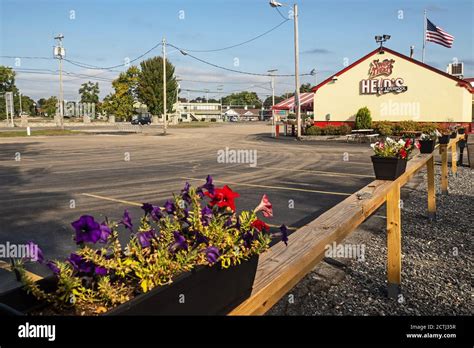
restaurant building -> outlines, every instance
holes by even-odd
[[[399,121],[410,120],[420,122],[434,122],[446,124],[461,124],[470,128],[473,118],[473,98],[474,88],[469,81],[453,76],[414,59],[384,47],[376,49],[347,67],[328,78],[313,88],[314,96],[314,120],[316,125],[321,126],[332,124],[338,125],[344,123],[353,126],[358,109],[365,106],[371,111],[372,121]]]

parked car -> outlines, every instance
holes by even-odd
[[[229,119],[230,122],[238,122],[239,120],[240,119],[236,116],[231,116]]]
[[[134,125],[139,125],[137,124],[144,125],[150,125],[152,121],[150,116],[144,116],[140,115],[138,116],[134,116],[131,121],[131,124]]]

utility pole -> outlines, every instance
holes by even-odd
[[[58,41],[57,46],[55,46],[54,51],[54,56],[59,59],[59,101],[58,99],[59,105],[59,109],[60,125],[61,129],[64,129],[64,120],[63,99],[64,99],[63,92],[62,69],[62,61],[65,55],[65,49],[64,49],[62,44],[62,40],[64,37],[63,33],[58,35],[54,39]]]
[[[276,134],[275,123],[276,125],[275,118],[273,107],[275,104],[275,85],[274,72],[278,71],[278,69],[272,69],[267,71],[270,74],[271,78],[272,99],[272,110],[271,108],[272,114],[272,131],[275,135]]]
[[[299,54],[298,31],[298,7],[296,3],[294,5],[294,37],[295,59],[295,105],[296,109],[297,127],[297,138],[300,139],[301,137],[301,116],[300,97],[300,93],[299,89],[300,85],[299,74]]]
[[[166,135],[167,131],[167,118],[166,91],[166,42],[164,37],[163,36],[162,42],[163,62],[163,134]]]

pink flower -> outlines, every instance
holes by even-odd
[[[268,198],[266,194],[264,194],[259,205],[254,209],[255,214],[256,213],[260,211],[263,213],[264,217],[273,217],[273,212],[272,205]]]

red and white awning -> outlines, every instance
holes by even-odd
[[[294,108],[295,106],[295,100],[294,96],[292,97],[287,99],[273,106],[272,109],[277,110],[289,110]],[[314,92],[308,92],[306,93],[300,93],[300,105],[301,107],[305,106],[307,107],[313,104],[314,94]]]

